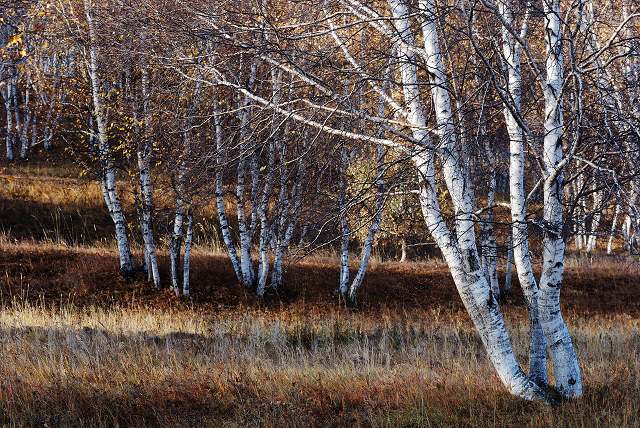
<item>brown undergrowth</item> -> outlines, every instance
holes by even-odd
[[[26,244],[2,245],[2,312],[0,316],[0,382],[0,421],[21,425],[144,426],[503,426],[638,426],[640,385],[640,325],[634,263],[621,260],[570,261],[564,297],[566,313],[581,359],[586,385],[585,398],[556,408],[515,400],[506,393],[495,376],[444,267],[436,263],[376,263],[369,275],[358,311],[342,307],[333,293],[337,272],[333,260],[322,258],[306,260],[286,270],[289,289],[260,302],[236,284],[224,256],[195,251],[193,295],[189,300],[152,290],[140,279],[126,282],[114,274],[118,263],[113,250]],[[526,313],[517,293],[502,304],[519,358],[526,364]]]

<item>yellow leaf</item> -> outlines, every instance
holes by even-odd
[[[7,44],[7,47],[12,47],[10,46],[16,45],[22,42],[22,35],[18,34],[17,34],[10,37]]]

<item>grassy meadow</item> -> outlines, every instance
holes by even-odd
[[[490,365],[443,263],[434,259],[401,264],[376,258],[368,274],[358,309],[346,309],[335,295],[338,262],[330,254],[312,256],[286,266],[286,290],[260,301],[236,285],[227,259],[217,249],[212,208],[204,207],[192,260],[192,297],[180,300],[167,291],[154,292],[141,276],[129,282],[119,278],[109,216],[103,206],[98,186],[71,169],[31,165],[1,169],[0,175],[0,426],[371,426],[378,427],[501,426],[640,427],[640,262],[626,258],[573,256],[568,260],[563,306],[581,361],[586,388],[584,398],[554,407],[513,399],[503,388]],[[516,282],[513,294],[502,305],[520,361],[526,366],[528,336],[526,310]],[[170,212],[170,201],[159,196],[159,213]],[[163,277],[167,278],[167,254],[160,256]]]

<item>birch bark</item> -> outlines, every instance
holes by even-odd
[[[145,66],[142,71],[141,83],[142,87],[143,107],[143,141],[137,146],[137,161],[142,210],[141,226],[145,251],[149,272],[155,288],[161,288],[161,282],[157,258],[155,241],[153,231],[153,212],[154,208],[153,197],[153,187],[151,179],[151,166],[153,150],[153,146],[150,134],[151,121],[149,107],[149,80],[148,71]]]
[[[126,221],[119,197],[116,185],[116,174],[108,138],[106,119],[101,92],[102,83],[99,74],[99,52],[92,8],[92,0],[83,0],[85,12],[89,33],[89,44],[88,69],[93,105],[93,113],[97,129],[98,150],[100,161],[102,165],[102,185],[105,202],[115,226],[116,238],[118,248],[121,274],[129,276],[134,272],[134,264],[127,234]]]
[[[233,240],[229,223],[224,199],[223,174],[224,168],[226,161],[226,150],[224,143],[223,129],[218,97],[219,95],[218,90],[216,90],[213,97],[213,107],[214,131],[216,146],[216,158],[215,189],[216,207],[223,241],[230,259],[233,269],[239,283],[243,283],[243,274],[238,257],[237,250]]]
[[[545,36],[547,57],[546,62],[545,111],[543,161],[545,167],[544,196],[544,206],[543,213],[545,225],[543,248],[543,266],[540,281],[539,310],[541,323],[551,354],[556,382],[555,386],[562,396],[569,398],[582,396],[582,385],[581,372],[572,341],[560,310],[560,294],[564,265],[565,245],[563,233],[564,228],[562,198],[563,174],[558,170],[563,154],[562,140],[563,128],[563,117],[561,92],[563,84],[560,0],[544,0],[545,24]]]
[[[541,388],[524,374],[515,357],[502,315],[481,268],[472,225],[466,229],[457,230],[457,243],[442,216],[436,190],[434,148],[429,136],[417,85],[417,69],[412,51],[404,46],[414,46],[414,40],[409,23],[407,6],[402,0],[388,0],[394,19],[394,24],[402,42],[397,45],[405,100],[414,139],[422,143],[414,150],[412,159],[418,171],[420,187],[420,202],[427,227],[441,250],[450,269],[460,296],[478,331],[490,358],[501,380],[511,393],[526,399],[549,399]],[[464,213],[471,205],[460,171],[455,172],[455,151],[448,150],[446,154],[451,156],[443,170],[456,210],[461,217],[456,224],[456,230],[468,224],[470,212]],[[435,35],[434,6],[431,2],[420,2],[421,9],[426,15],[423,19],[423,32],[426,46],[431,54],[439,52]],[[436,107],[441,113],[439,120],[440,134],[445,141],[444,148],[450,149],[453,142],[449,124],[446,94],[437,89],[433,95]],[[444,77],[437,59],[429,64],[430,71],[440,71],[440,77],[435,76],[436,82]]]
[[[530,329],[529,358],[529,376],[538,383],[543,384],[547,383],[546,343],[539,316],[538,301],[538,285],[535,278],[529,250],[525,180],[525,143],[523,130],[514,114],[520,114],[522,93],[521,56],[520,47],[509,30],[503,26],[502,30],[503,44],[503,53],[507,75],[507,88],[513,111],[505,106],[504,114],[510,141],[509,185],[510,191],[510,204],[512,223],[512,244],[514,260],[519,281],[526,299],[529,317]],[[500,0],[498,4],[498,10],[506,24],[513,26],[513,16],[510,8],[506,1]]]

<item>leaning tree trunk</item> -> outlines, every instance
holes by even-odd
[[[123,275],[130,276],[134,271],[134,264],[127,234],[126,221],[116,186],[116,174],[108,139],[106,119],[101,93],[101,81],[98,70],[99,52],[97,45],[93,18],[90,0],[84,0],[85,13],[89,31],[89,48],[88,71],[91,88],[94,111],[93,112],[97,128],[98,149],[102,170],[101,174],[104,199],[115,226],[116,238],[119,254],[120,270]]]
[[[549,400],[545,392],[524,374],[517,361],[499,307],[480,266],[473,225],[471,221],[472,209],[470,190],[465,182],[456,150],[452,150],[453,135],[446,132],[451,125],[446,117],[451,114],[446,86],[439,87],[443,77],[434,18],[434,5],[429,1],[420,1],[420,9],[425,12],[423,27],[427,60],[429,71],[439,73],[434,84],[435,111],[442,114],[438,121],[442,141],[440,152],[447,150],[443,170],[447,187],[454,203],[458,219],[456,226],[458,236],[455,240],[442,215],[436,192],[434,146],[428,134],[418,82],[414,50],[407,48],[415,45],[413,35],[409,24],[407,7],[402,0],[388,0],[395,19],[394,24],[401,40],[397,47],[405,100],[414,139],[420,143],[415,149],[412,159],[418,171],[420,186],[420,203],[427,227],[441,250],[450,269],[457,289],[466,308],[479,333],[489,357],[503,383],[511,393],[523,398]],[[429,63],[429,58],[435,56],[435,63]]]
[[[240,264],[236,248],[232,237],[225,205],[224,197],[223,178],[223,170],[226,160],[226,150],[223,143],[223,132],[222,121],[219,107],[218,92],[216,91],[213,97],[213,108],[214,130],[216,145],[216,161],[215,184],[215,195],[216,205],[222,238],[235,274],[239,283],[244,283],[243,278],[243,273]]]
[[[375,188],[376,194],[374,210],[374,214],[366,237],[363,243],[358,270],[354,279],[349,287],[348,298],[350,304],[355,305],[358,291],[362,284],[368,267],[374,241],[382,220],[385,198],[385,182],[384,180],[386,148],[381,145],[376,145],[376,157]],[[383,118],[385,110],[385,97],[381,96],[378,108],[378,115]],[[380,128],[377,137],[381,138],[384,134],[384,130]],[[385,83],[384,92],[388,93],[388,83]],[[387,70],[386,75],[390,75]]]

